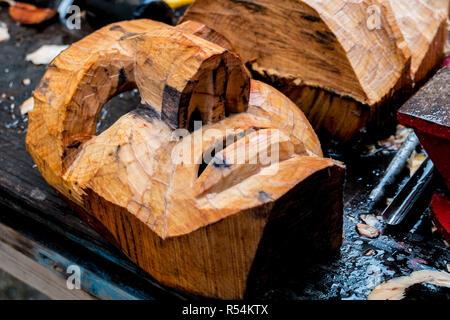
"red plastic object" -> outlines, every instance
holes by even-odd
[[[450,54],[445,60],[442,66],[443,67],[450,67]]]
[[[450,244],[450,202],[444,194],[439,194],[435,193],[432,199],[431,206],[433,214],[433,219],[436,226],[443,236],[446,241]]]
[[[444,178],[449,189],[450,189],[450,67],[444,67],[422,88],[398,111],[398,119],[401,124],[414,128],[417,136],[437,169]]]

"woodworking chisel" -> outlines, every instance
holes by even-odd
[[[395,197],[388,207],[384,211],[382,215],[386,223],[390,225],[397,225],[401,223],[409,212],[414,208],[418,200],[430,184],[433,178],[434,166],[432,161],[427,157],[411,178],[407,182],[401,190]]]

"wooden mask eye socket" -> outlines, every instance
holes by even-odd
[[[148,20],[139,20],[119,23],[103,28],[74,44],[58,56],[50,65],[40,84],[35,91],[35,111],[30,115],[31,131],[36,125],[47,139],[52,139],[53,150],[43,152],[43,142],[28,140],[30,152],[60,158],[59,165],[52,165],[56,175],[63,174],[73,161],[81,145],[95,136],[98,113],[106,102],[118,93],[137,87],[141,95],[143,105],[151,111],[152,115],[162,120],[171,128],[189,128],[190,116],[196,111],[204,124],[216,122],[222,119],[229,113],[243,112],[247,109],[250,89],[250,77],[238,56],[224,48],[177,28]]]

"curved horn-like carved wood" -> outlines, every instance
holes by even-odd
[[[104,103],[116,94],[134,87],[139,89],[142,99],[142,103],[152,110],[172,128],[186,128],[189,124],[191,114],[197,109],[204,124],[220,121],[228,113],[245,111],[248,105],[249,85],[249,77],[238,57],[229,51],[191,34],[166,25],[148,20],[126,22],[105,27],[76,43],[62,53],[50,64],[46,73],[34,93],[35,107],[29,126],[32,131],[35,127],[38,135],[28,137],[27,143],[30,153],[45,155],[40,166],[47,166],[54,179],[58,179],[70,165],[81,144],[95,136],[98,114]]]
[[[76,207],[101,232],[141,267],[163,284],[207,296],[228,299],[243,298],[251,273],[257,273],[260,262],[283,249],[301,250],[305,246],[318,252],[336,250],[342,242],[342,201],[343,165],[323,157],[319,141],[308,121],[296,105],[275,89],[258,81],[249,81],[247,72],[238,57],[224,48],[192,35],[200,28],[200,35],[221,41],[214,33],[196,24],[184,25],[187,31],[147,21],[117,23],[98,31],[72,46],[53,61],[35,93],[36,108],[29,114],[27,146],[45,179]],[[123,116],[104,132],[95,137],[95,120],[100,107],[113,95],[135,85],[140,89],[143,102],[137,109]],[[200,111],[204,125],[195,131],[186,130],[189,115],[194,106]],[[167,108],[181,120],[176,126]],[[190,99],[179,98],[179,92],[190,92]],[[168,87],[173,90],[167,99]]]

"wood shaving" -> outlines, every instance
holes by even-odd
[[[367,256],[371,256],[377,253],[376,252],[374,249],[371,249],[369,250],[363,255]]]
[[[368,225],[374,227],[378,226],[380,223],[380,222],[375,215],[371,214],[366,214],[368,215],[360,215],[361,220]]]
[[[417,153],[414,151],[410,158],[408,160],[408,164],[410,172],[410,176],[413,176],[414,174],[426,158],[426,154],[421,153]]]
[[[43,45],[37,50],[27,55],[25,60],[30,61],[34,64],[39,65],[44,65],[48,64],[57,56],[64,50],[68,48],[68,45]]]
[[[57,10],[49,8],[39,8],[31,4],[12,1],[10,5],[9,12],[10,16],[13,20],[22,24],[38,24],[50,19],[54,17],[58,13]]]
[[[1,22],[0,23],[0,42],[5,41],[9,39],[10,39],[10,34],[9,36],[7,25],[5,23]]]
[[[404,298],[404,294],[406,289],[411,286],[420,283],[427,283],[439,286],[446,287],[450,288],[450,274],[445,272],[436,271],[430,270],[422,270],[411,273],[411,275],[390,280],[377,286],[368,297],[368,300],[400,300]]]
[[[401,125],[397,125],[396,131],[395,135],[390,136],[388,139],[378,141],[378,144],[382,146],[386,147],[387,150],[398,150],[411,132],[412,132],[412,129],[409,129]]]
[[[374,227],[364,224],[358,223],[356,226],[357,231],[360,235],[371,239],[376,238],[380,235],[380,233],[378,229]]]
[[[367,154],[372,154],[382,150],[395,151],[399,149],[408,136],[412,129],[407,128],[402,125],[397,125],[396,129],[396,133],[388,138],[387,139],[378,141],[377,144],[367,146]]]
[[[26,114],[34,109],[34,101],[33,97],[31,97],[24,101],[20,107],[20,111],[22,115]]]

